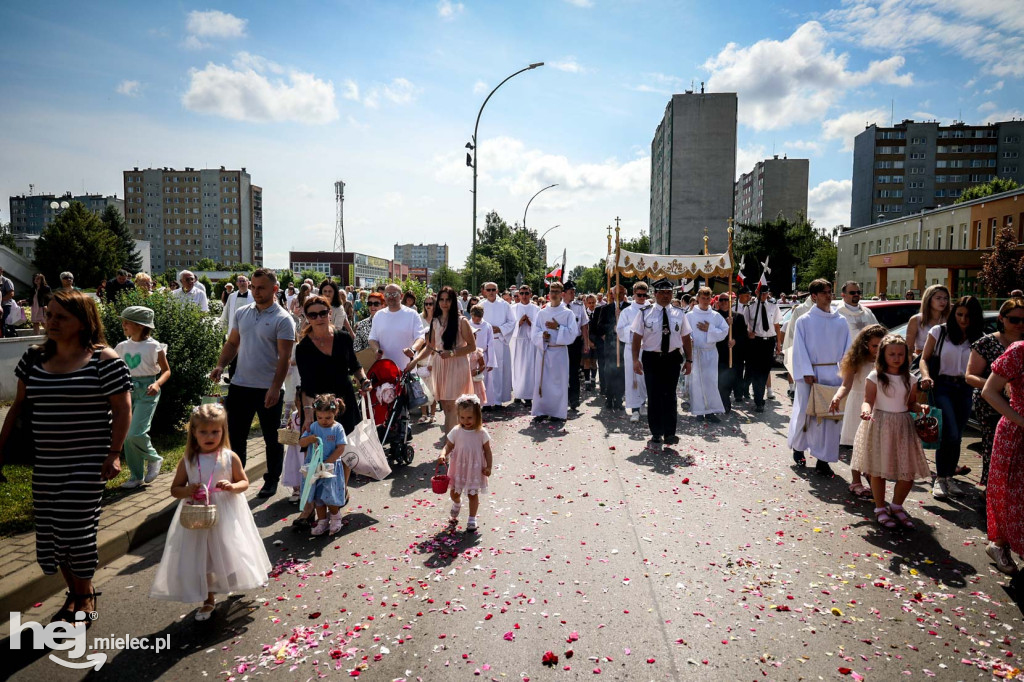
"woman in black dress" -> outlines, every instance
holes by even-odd
[[[46,575],[55,574],[59,567],[68,586],[67,600],[54,619],[74,622],[75,611],[96,612],[96,597],[91,580],[98,565],[97,536],[101,498],[106,482],[120,473],[120,454],[131,420],[130,398],[132,387],[128,366],[106,343],[96,301],[79,291],[62,289],[55,292],[47,307],[46,342],[27,351],[14,372],[19,380],[16,398],[0,432],[0,453],[11,433],[15,420],[27,408],[35,455],[32,485],[37,560]]]

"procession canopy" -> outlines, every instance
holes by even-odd
[[[646,278],[693,279],[698,278],[723,277],[730,278],[733,270],[730,254],[688,255],[673,255],[637,253],[619,249],[617,259],[612,255],[608,260],[607,270],[609,275],[617,273],[627,277]]]

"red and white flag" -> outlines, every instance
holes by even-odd
[[[741,259],[736,277],[741,287],[745,285],[745,277],[743,271],[745,263],[745,254]]]
[[[556,264],[554,269],[550,272],[546,274],[545,279],[550,280],[557,281],[563,284],[565,280],[566,250],[563,250],[563,258],[560,265]]]
[[[758,293],[762,287],[768,287],[769,284],[767,278],[767,274],[771,274],[771,270],[768,266],[770,256],[761,264],[762,268],[762,272],[757,286]]]

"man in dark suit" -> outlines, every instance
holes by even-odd
[[[622,410],[625,390],[624,365],[630,359],[619,356],[618,364],[616,358],[618,344],[616,333],[616,303],[620,311],[629,305],[625,298],[625,287],[613,287],[609,294],[608,302],[596,307],[590,322],[590,339],[595,344],[601,394],[606,398],[605,406],[609,409]]]
[[[731,337],[717,343],[718,357],[718,389],[727,415],[731,410],[731,395],[737,388],[738,381],[737,376],[742,377],[743,362],[738,358],[740,346],[740,339],[747,340],[747,331],[744,316],[733,314],[732,319],[733,327]],[[730,314],[730,307],[731,303],[728,293],[719,294],[717,308],[720,314],[728,321]],[[732,346],[732,365],[730,368],[730,346]]]

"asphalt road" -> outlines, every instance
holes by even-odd
[[[89,637],[125,632],[135,637],[171,636],[168,652],[110,651],[96,679],[167,680],[346,677],[387,680],[627,678],[631,680],[720,679],[985,679],[1014,669],[1021,618],[1015,591],[984,555],[983,504],[974,489],[964,501],[935,502],[920,484],[906,506],[919,523],[916,533],[880,529],[870,517],[872,502],[854,499],[847,491],[848,467],[841,463],[833,480],[794,468],[784,441],[789,401],[773,402],[765,415],[735,413],[716,426],[683,417],[681,444],[662,453],[645,449],[646,430],[599,408],[603,399],[592,397],[563,432],[532,424],[521,406],[494,413],[487,426],[494,440],[495,472],[480,511],[481,531],[473,535],[446,530],[448,499],[429,491],[438,429],[417,433],[415,463],[384,482],[355,481],[346,529],[336,537],[295,535],[286,525],[295,508],[281,495],[267,503],[249,500],[276,569],[267,588],[225,598],[209,623],[193,622],[194,606],[150,600],[147,595],[162,549],[163,537],[99,572],[99,616]],[[82,679],[86,673],[61,667],[36,651],[5,655],[4,673],[20,680]],[[55,596],[22,618],[47,621],[62,601]],[[542,659],[549,650],[559,659],[547,667]]]

